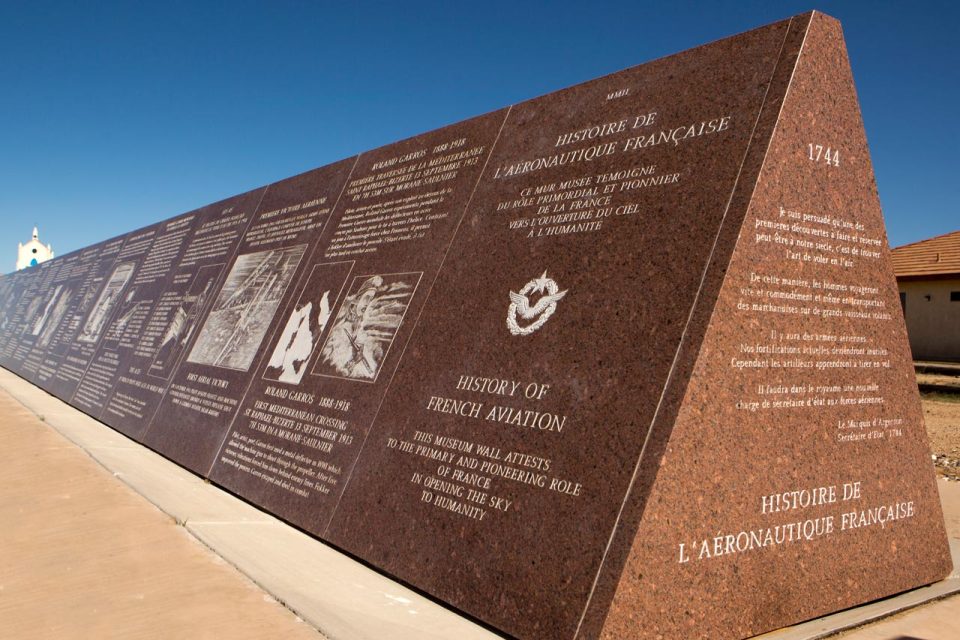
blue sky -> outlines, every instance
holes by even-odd
[[[890,238],[893,246],[960,229],[957,105],[960,100],[960,52],[956,32],[960,11],[950,3],[838,2],[545,2],[243,2],[83,3],[4,2],[0,14],[0,271],[12,270],[18,240],[27,240],[34,223],[59,254],[386,143],[815,8],[839,18],[844,26]]]

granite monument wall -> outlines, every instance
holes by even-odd
[[[746,637],[941,579],[951,570],[945,533],[872,169],[840,25],[812,12],[351,157],[0,278],[0,365],[221,486],[504,633],[523,638]]]

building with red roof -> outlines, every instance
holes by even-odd
[[[892,252],[892,262],[897,279],[913,356],[915,360],[960,361],[960,230],[896,248]]]

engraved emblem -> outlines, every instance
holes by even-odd
[[[556,282],[548,277],[546,271],[541,276],[529,282],[517,293],[510,291],[509,296],[511,302],[508,309],[506,323],[511,335],[527,335],[531,334],[543,326],[556,310],[558,301],[566,295],[567,290],[560,291]],[[529,294],[543,294],[531,307]],[[518,319],[525,321],[533,320],[533,322],[522,326],[518,323]]]

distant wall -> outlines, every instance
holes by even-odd
[[[947,360],[960,361],[960,299],[960,278],[954,279],[922,280],[900,280],[898,284],[902,301],[905,293],[905,316],[910,345],[915,359],[924,360]]]

